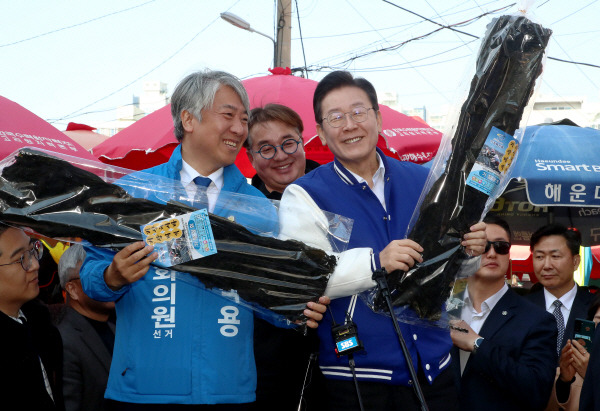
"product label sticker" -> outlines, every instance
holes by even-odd
[[[143,240],[149,245],[154,245],[154,251],[159,253],[154,263],[162,267],[168,267],[217,253],[216,246],[213,235],[207,210],[203,209],[153,223],[141,226]]]
[[[493,126],[478,156],[467,179],[467,185],[472,187],[484,193],[489,196],[493,196],[503,176],[508,172],[518,148],[518,141],[508,134]]]

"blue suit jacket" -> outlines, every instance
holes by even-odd
[[[453,348],[453,366],[459,387],[459,401],[461,410],[477,411],[512,410],[544,410],[551,392],[556,370],[556,340],[557,332],[554,317],[519,296],[509,289],[492,310],[482,327],[479,333],[485,339],[475,354],[470,355],[461,377],[460,372],[459,349]]]
[[[567,339],[572,339],[574,332],[574,322],[575,318],[579,318],[586,319],[588,309],[594,297],[587,289],[578,286],[577,291],[571,310],[569,317],[565,326],[565,332],[561,348],[565,346]],[[524,297],[539,307],[545,310],[546,308],[545,297],[543,289],[527,295]]]

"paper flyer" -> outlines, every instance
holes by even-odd
[[[467,185],[472,187],[492,197],[495,191],[500,183],[502,178],[506,174],[510,167],[519,145],[515,138],[493,126],[471,170],[467,179]]]
[[[141,226],[143,240],[149,245],[154,245],[154,251],[158,252],[158,257],[154,263],[159,266],[168,267],[204,257],[217,253],[216,245],[214,239],[207,210],[203,209],[172,218]]]

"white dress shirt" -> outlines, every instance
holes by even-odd
[[[577,284],[574,284],[573,288],[558,299],[562,302],[561,311],[564,319],[565,325],[564,323],[565,328],[571,312],[575,297],[577,293]],[[544,288],[545,304],[546,310],[551,314],[553,314],[555,307],[553,304],[557,298]]]
[[[387,212],[385,201],[384,190],[384,183],[385,167],[380,157],[379,153],[376,153],[379,166],[372,178],[373,182],[373,187],[371,188],[373,192],[376,196],[382,205]],[[359,184],[367,181],[357,174],[349,170],[348,170],[356,179]]]
[[[220,192],[224,184],[223,167],[208,176],[204,176],[200,174],[182,159],[182,168],[180,172],[181,182],[187,193],[191,199],[195,198],[199,187],[192,181],[199,176],[208,178],[211,180],[211,184],[207,187],[206,191],[209,205],[208,210],[209,212],[213,212]]]
[[[508,290],[508,287],[505,283],[500,290],[481,303],[481,310],[479,313],[473,306],[472,301],[468,292],[468,285],[465,291],[464,305],[461,312],[461,319],[467,323],[478,335],[482,327],[490,313],[498,302]],[[461,375],[470,355],[470,351],[459,350],[460,355]]]

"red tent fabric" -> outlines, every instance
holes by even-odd
[[[29,147],[51,151],[68,155],[98,161],[86,149],[50,124],[44,120],[20,105],[4,97],[0,96],[0,111],[2,114],[0,117],[0,159],[3,159],[18,149],[25,147]]]
[[[92,152],[103,162],[136,170],[159,164],[167,160],[177,143],[173,133],[173,126],[169,105],[150,114],[118,133],[108,140],[93,148]],[[316,125],[312,108],[312,98],[318,82],[286,74],[275,74],[243,80],[243,83],[249,95],[251,108],[263,106],[268,103],[276,103],[283,104],[295,110],[302,117],[305,129],[303,133],[307,157],[321,163],[329,162],[334,158],[327,148],[322,146],[318,138],[313,138],[316,134]],[[386,155],[393,155],[405,160],[421,163],[431,160],[437,151],[441,138],[441,133],[410,117],[380,104],[383,120],[383,131],[380,137],[379,146],[386,150]],[[235,163],[246,177],[252,177],[255,173],[249,162],[243,148]]]

